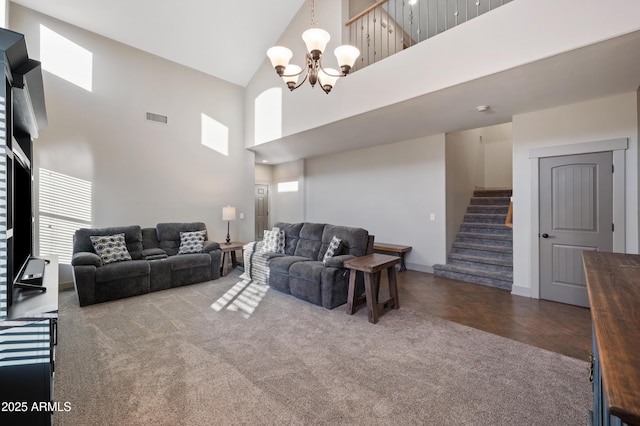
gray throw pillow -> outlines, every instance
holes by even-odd
[[[101,258],[103,263],[107,264],[120,261],[132,260],[126,245],[125,234],[123,233],[107,236],[89,236],[96,252]]]
[[[200,230],[202,231],[184,232],[180,232],[180,244],[178,254],[200,253],[203,251],[205,238],[206,238],[206,230]]]

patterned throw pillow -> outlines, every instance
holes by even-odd
[[[339,238],[335,236],[334,235],[327,249],[323,258],[323,264],[327,265],[326,264],[327,260],[333,257],[339,251],[342,240]]]
[[[178,254],[200,253],[203,251],[204,243],[206,236],[206,230],[200,230],[202,231],[184,232],[180,232],[180,244]]]
[[[261,251],[263,252],[284,253],[285,241],[285,235],[284,230],[274,227],[271,231],[265,230],[263,236],[263,243]]]
[[[131,255],[129,253],[126,245],[125,234],[123,233],[109,236],[89,236],[96,252],[101,258],[104,264],[107,264],[120,261],[132,260]]]

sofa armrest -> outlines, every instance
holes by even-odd
[[[97,268],[94,263],[89,265],[83,264],[74,264],[73,269],[73,280],[80,307],[96,303],[96,298],[95,277]],[[74,254],[74,260],[76,257]],[[79,252],[79,254],[84,252]]]
[[[72,257],[72,266],[80,266],[82,265],[99,267],[103,265],[101,258],[95,253],[87,252],[75,252]]]
[[[331,267],[342,268],[344,267],[343,263],[348,260],[355,258],[357,256],[349,255],[341,255],[337,256],[334,256],[328,259],[327,260],[325,264],[326,267]]]
[[[204,253],[208,253],[214,250],[219,249],[220,249],[220,246],[218,242],[210,241],[206,240],[208,241],[205,241],[203,247],[203,251]]]

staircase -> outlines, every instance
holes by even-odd
[[[445,265],[433,265],[435,276],[447,278],[511,290],[513,282],[513,262],[512,229],[504,225],[512,193],[512,190],[475,190],[470,204]]]

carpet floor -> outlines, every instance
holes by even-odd
[[[364,306],[354,316],[346,315],[344,306],[330,311],[266,288],[241,281],[237,270],[219,280],[81,308],[72,290],[60,293],[59,341],[56,354],[55,401],[69,402],[72,410],[54,414],[55,425],[505,425],[587,425],[592,396],[585,362],[403,308],[385,313],[375,325],[368,322]]]

